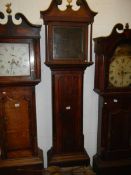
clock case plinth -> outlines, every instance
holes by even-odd
[[[38,147],[37,142],[37,136],[36,115],[35,92],[35,86],[39,83],[41,79],[40,56],[40,32],[41,26],[31,24],[22,13],[16,13],[14,20],[21,20],[21,23],[16,25],[13,21],[12,15],[7,15],[7,24],[0,24],[0,43],[27,43],[29,46],[29,50],[30,60],[29,64],[30,70],[30,75],[26,76],[10,76],[0,76],[0,174],[9,175],[14,175],[23,174],[27,169],[28,175],[32,175],[32,170],[37,171],[43,169],[43,151]],[[3,19],[5,18],[4,14],[0,11],[0,18]],[[42,174],[41,170],[38,174]]]
[[[95,46],[95,82],[94,91],[99,95],[98,116],[98,122],[97,145],[97,152],[93,159],[93,167],[98,175],[114,175],[118,174],[123,175],[123,174],[130,175],[131,173],[131,144],[130,146],[131,133],[131,86],[125,87],[116,87],[110,86],[109,79],[109,68],[111,61],[112,56],[117,46],[124,44],[129,44],[131,47],[131,31],[128,25],[124,28],[122,24],[116,24],[113,29],[111,35],[104,37],[94,38]]]
[[[76,2],[80,8],[76,11],[72,10],[72,6],[68,4],[66,9],[62,11],[57,6],[62,4],[62,0],[53,0],[51,3],[49,8],[45,11],[41,11],[41,16],[44,22],[45,26],[46,50],[46,57],[45,64],[51,69],[52,75],[52,98],[53,120],[53,137],[52,141],[53,143],[52,147],[48,152],[48,166],[52,165],[63,166],[89,165],[90,159],[87,153],[84,148],[83,121],[83,82],[84,70],[89,66],[93,64],[92,59],[92,24],[96,13],[90,10],[89,6],[87,5],[86,1],[82,0]]]

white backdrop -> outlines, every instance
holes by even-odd
[[[41,55],[42,77],[41,82],[36,88],[36,94],[37,116],[38,142],[40,148],[42,148],[44,153],[44,162],[45,168],[47,165],[47,150],[51,147],[52,143],[52,120],[51,97],[51,73],[49,69],[44,65],[45,55],[44,32],[44,26],[42,26],[41,35]],[[128,22],[131,26],[131,0],[87,0],[88,4],[93,11],[98,12],[97,16],[95,17],[93,29],[93,37],[106,36],[110,34],[113,27],[116,23],[120,23],[124,24]],[[85,73],[84,82],[84,98],[83,129],[85,141],[85,147],[92,161],[92,157],[96,152],[97,133],[98,109],[98,96],[93,92],[94,82],[94,65],[86,69]],[[0,0],[0,11],[5,12],[5,4],[11,2],[12,4],[12,14],[19,12],[23,13],[28,19],[31,23],[38,24],[43,24],[43,22],[40,18],[40,11],[46,10],[49,7],[51,0],[9,0]],[[94,51],[93,53],[93,61],[94,59]]]

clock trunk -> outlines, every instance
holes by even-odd
[[[89,163],[89,158],[84,148],[83,122],[82,116],[83,114],[83,105],[82,107],[83,101],[83,71],[75,70],[76,71],[68,70],[61,71],[59,70],[54,70],[56,71],[52,71],[52,82],[53,104],[53,146],[48,152],[48,161],[49,165],[62,165],[66,166],[85,164],[83,165],[88,165]],[[59,161],[57,164],[57,160]]]

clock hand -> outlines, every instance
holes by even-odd
[[[17,66],[19,62],[18,60],[16,63],[15,59],[12,59],[11,62],[9,60],[8,64],[9,62],[11,66],[11,71],[10,71],[12,75],[13,71],[13,68],[14,64]]]
[[[12,54],[10,55],[16,57],[16,55]]]
[[[15,62],[17,61],[14,61],[14,64],[17,66],[19,62],[20,61]]]
[[[13,62],[10,63],[11,67],[11,71],[10,71],[12,75],[13,66]]]
[[[17,66],[19,62],[19,61],[16,62],[13,58],[10,64],[12,64],[10,65],[15,64]]]

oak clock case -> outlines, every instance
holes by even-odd
[[[131,31],[127,23],[125,27],[121,24],[116,24],[113,29],[111,34],[107,37],[100,37],[94,39],[95,45],[95,55],[96,53],[95,62],[95,85],[94,90],[98,93],[99,97],[99,101],[98,126],[98,132],[97,153],[94,157],[93,162],[94,168],[98,174],[102,175],[107,174],[113,175],[118,174],[127,174],[127,175],[131,173],[131,146],[130,142],[131,136],[131,78]]]
[[[67,1],[68,4],[66,10],[62,11],[59,9],[59,5],[61,5],[62,1],[53,0],[47,11],[41,11],[41,16],[44,22],[45,26],[46,48],[46,57],[45,64],[51,69],[52,77],[52,93],[53,125],[53,138],[52,140],[53,144],[47,155],[48,159],[48,165],[68,166],[85,165],[89,165],[90,161],[89,157],[84,147],[83,122],[83,80],[84,70],[89,66],[93,64],[91,55],[92,49],[92,24],[96,13],[90,10],[86,2],[82,0],[76,2],[79,7],[79,11],[74,11],[72,8],[71,1]]]
[[[33,169],[37,169],[41,170],[43,167],[43,155],[42,150],[38,148],[37,141],[36,111],[35,98],[35,87],[40,81],[40,32],[41,26],[32,24],[26,19],[24,15],[17,13],[15,16],[15,20],[21,19],[21,23],[16,25],[12,19],[12,17],[9,13],[7,17],[8,20],[6,24],[0,24],[0,173],[5,174],[9,174],[13,175],[18,174],[17,170]],[[0,12],[0,18],[4,20],[4,14]]]

